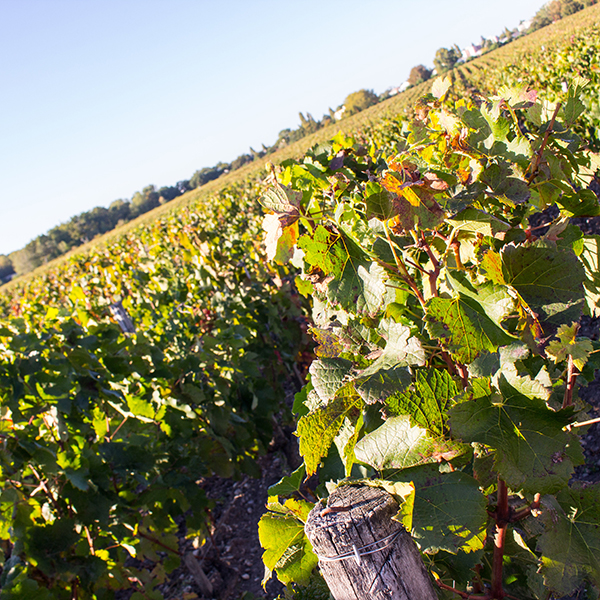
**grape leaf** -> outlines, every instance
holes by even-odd
[[[496,449],[495,468],[510,488],[535,493],[553,493],[565,487],[573,471],[574,462],[581,463],[581,454],[576,437],[562,430],[572,419],[571,411],[554,412],[548,408],[543,400],[536,398],[528,398],[517,392],[500,376],[502,396],[489,395],[456,405],[449,410],[449,424],[452,435],[466,442],[480,442]]]
[[[580,258],[585,270],[584,291],[585,289],[585,301],[588,309],[592,316],[596,317],[600,316],[600,236],[596,235],[584,236],[583,241],[584,245]]]
[[[546,348],[546,352],[556,363],[567,359],[568,355],[572,357],[573,363],[580,372],[587,362],[589,356],[593,350],[593,346],[591,340],[587,338],[575,338],[579,327],[577,323],[573,323],[570,325],[564,324],[559,327],[556,335],[558,339],[550,342]]]
[[[298,238],[298,225],[297,221],[286,224],[278,214],[268,214],[263,219],[262,226],[265,233],[264,242],[266,252],[268,260],[273,260],[281,264],[285,264],[292,258],[295,244]]]
[[[323,358],[318,360],[313,361],[309,369],[312,385],[321,399],[326,401],[334,397],[336,392],[345,384],[352,368],[352,362],[346,359],[340,358]]]
[[[541,316],[540,320],[558,324],[568,321],[573,321],[579,318],[584,298],[583,283],[585,279],[584,269],[573,251],[559,248],[552,242],[539,241],[534,244],[507,244],[501,251],[504,278],[507,284],[515,288],[529,306]]]
[[[541,518],[544,526],[544,531],[538,540],[538,550],[542,552],[540,571],[544,578],[545,585],[561,597],[571,594],[586,580],[590,580],[595,586],[600,587],[600,529],[597,525],[600,521],[600,485],[596,484],[584,489],[566,489],[559,493],[556,499],[549,497],[543,497]]]
[[[501,345],[510,343],[515,340],[491,320],[480,305],[469,298],[460,295],[452,299],[436,297],[430,299],[427,304],[426,311],[426,328],[432,337],[440,340],[445,349],[460,363],[469,364],[483,352],[493,352]]]
[[[431,90],[431,94],[436,98],[440,100],[444,97],[451,86],[452,82],[451,77],[447,75],[443,77],[441,76],[436,78],[433,83]]]
[[[298,421],[297,434],[300,439],[299,446],[300,453],[304,458],[307,474],[309,476],[315,473],[323,457],[327,455],[330,447],[341,428],[346,417],[358,418],[362,400],[353,391],[349,385],[345,392],[341,393],[327,404],[304,416]]]
[[[267,190],[259,200],[264,207],[279,215],[284,215],[291,219],[298,218],[300,205],[303,196],[302,192],[294,190],[286,186],[281,185],[275,178],[271,178],[271,184]]]
[[[363,437],[356,445],[354,451],[357,460],[369,465],[378,470],[389,469],[402,469],[441,460],[449,460],[462,452],[462,445],[436,437],[430,436],[426,429],[416,426],[411,426],[409,417],[405,415],[387,419],[380,427]]]
[[[446,278],[454,290],[463,296],[473,299],[483,310],[484,314],[488,316],[501,329],[503,320],[516,310],[516,305],[514,297],[510,294],[506,288],[490,282],[486,282],[480,285],[475,286],[468,278],[465,272],[461,271],[449,271]]]
[[[433,553],[443,550],[453,553],[460,551],[472,552],[483,548],[486,536],[487,514],[486,510],[487,500],[479,490],[479,483],[472,477],[459,471],[440,473],[438,465],[426,465],[403,472],[394,478],[403,481],[411,481],[416,489],[411,535],[419,545],[422,552]]]
[[[414,383],[408,391],[396,394],[386,400],[385,413],[390,416],[410,415],[412,424],[425,428],[436,436],[444,433],[447,408],[460,390],[447,371],[435,369],[420,369],[416,371]]]
[[[372,404],[378,401],[382,402],[391,395],[407,387],[411,381],[411,375],[407,366],[398,366],[388,369],[383,368],[369,375],[357,378],[355,382],[356,389],[359,394],[367,404]]]
[[[299,490],[306,476],[306,470],[303,464],[288,476],[284,476],[279,482],[271,486],[268,490],[268,496],[287,496]]]
[[[550,397],[552,389],[552,383],[545,367],[542,367],[536,377],[532,378],[529,374],[520,372],[516,365],[517,361],[523,360],[529,356],[530,352],[529,348],[523,343],[518,342],[514,344],[500,348],[499,352],[502,377],[501,383],[502,387],[501,390],[506,390],[507,395],[511,395],[516,392],[528,398],[537,398],[547,401]]]
[[[311,327],[309,330],[318,346],[315,349],[315,355],[320,358],[337,358],[344,350],[343,346],[333,331],[329,329]]]
[[[573,192],[566,194],[562,194],[557,198],[557,202],[562,208],[562,213],[570,217],[587,217],[600,215],[600,207],[597,197],[593,191],[584,189],[577,192]]]
[[[318,559],[312,550],[310,542],[304,532],[304,525],[312,506],[307,502],[289,499],[283,505],[278,502],[269,502],[267,506],[268,512],[261,517],[258,526],[259,539],[262,547],[266,550],[263,554],[263,561],[265,565],[265,573],[262,583],[264,587],[275,571],[279,580],[285,584],[293,581],[303,584],[307,583],[311,573],[318,563]]]
[[[360,376],[366,377],[374,374],[382,369],[389,369],[401,365],[424,365],[426,358],[426,354],[419,339],[411,335],[410,328],[391,319],[383,319],[380,325],[379,332],[387,341],[382,353],[379,356],[370,366],[359,373]]]
[[[407,365],[423,365],[425,360],[425,352],[418,338],[411,335],[410,328],[390,319],[383,319],[380,325],[379,331],[387,340],[385,348],[371,365],[358,373],[355,382],[357,391],[368,404],[383,400],[392,394],[403,389],[410,384],[411,376]]]
[[[329,230],[319,224],[312,235],[306,234],[300,237],[297,246],[305,252],[304,260],[310,267],[309,274],[320,276],[327,286],[327,296],[331,303],[356,312],[372,315],[376,314],[383,303],[385,295],[385,271],[381,266],[369,260],[363,252],[349,237]]]
[[[483,211],[470,207],[447,219],[448,223],[459,230],[474,233],[480,233],[485,236],[494,237],[503,232],[505,232],[510,228],[509,224]]]

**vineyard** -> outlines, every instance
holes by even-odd
[[[388,490],[399,503],[397,519],[414,538],[440,598],[558,598],[575,593],[596,599],[600,590],[600,486],[572,478],[584,458],[580,438],[592,416],[578,389],[595,379],[600,343],[580,327],[581,317],[600,317],[600,236],[581,228],[573,220],[600,217],[594,186],[600,147],[600,9],[593,7],[453,70],[447,78],[425,83],[344,121],[342,131],[328,127],[276,154],[266,170],[254,164],[176,200],[79,252],[6,286],[0,296],[0,599],[162,599],[159,587],[182,562],[181,534],[198,548],[211,543],[214,504],[197,483],[212,476],[233,479],[261,473],[257,462],[283,425],[294,420],[303,464],[270,490],[267,509],[258,526],[267,574],[287,585],[289,597],[317,598],[324,590],[304,527],[311,511],[319,511],[336,485],[366,485]],[[306,380],[291,409],[284,401],[291,381]]]

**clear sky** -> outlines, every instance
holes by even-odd
[[[431,65],[436,49],[457,44],[462,47],[516,26],[543,6],[543,0],[161,0],[0,0],[0,255],[20,248],[33,238],[74,215],[97,206],[106,206],[118,198],[128,199],[148,184],[169,185],[190,177],[196,169],[231,160],[253,148],[274,143],[280,130],[299,125],[298,111],[309,112],[317,119],[342,103],[347,94],[365,87],[379,93],[404,81],[415,64]]]

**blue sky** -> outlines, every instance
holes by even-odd
[[[540,0],[311,0],[295,1],[239,0],[0,0],[0,255],[20,248],[33,238],[78,213],[128,197],[148,184],[169,185],[189,177],[199,168],[230,160],[254,147],[273,143],[282,129],[299,125],[298,112],[309,112],[316,118],[341,104],[348,94],[365,87],[379,93],[403,82],[414,64],[431,65],[436,49],[457,44],[462,47],[516,26],[533,15],[545,3]]]

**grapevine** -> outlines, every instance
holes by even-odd
[[[413,485],[411,498],[399,498],[402,514],[443,597],[492,599],[561,597],[585,585],[600,588],[599,485],[583,486],[570,478],[583,459],[579,436],[587,408],[577,395],[576,383],[593,380],[599,343],[578,334],[581,314],[599,316],[598,274],[599,236],[584,234],[569,218],[600,215],[598,199],[587,187],[594,178],[596,162],[573,129],[584,109],[585,82],[574,78],[562,102],[547,101],[525,86],[502,88],[490,98],[452,100],[449,79],[438,79],[415,107],[415,119],[401,121],[402,134],[391,151],[378,143],[386,135],[374,128],[358,138],[340,136],[311,150],[301,161],[288,161],[273,169],[261,203],[273,213],[264,219],[268,252],[275,262],[299,265],[298,289],[313,299],[313,335],[317,345],[308,384],[296,398],[297,432],[304,463],[299,471],[276,486],[259,527],[268,577],[274,571],[283,582],[307,582],[317,561],[300,532],[311,504],[299,498],[304,476],[318,473],[329,486],[364,478]],[[284,539],[278,532],[289,529],[296,522],[299,534]],[[545,209],[558,205],[555,219]],[[531,225],[541,213],[542,225]],[[324,485],[316,493],[327,495]]]

